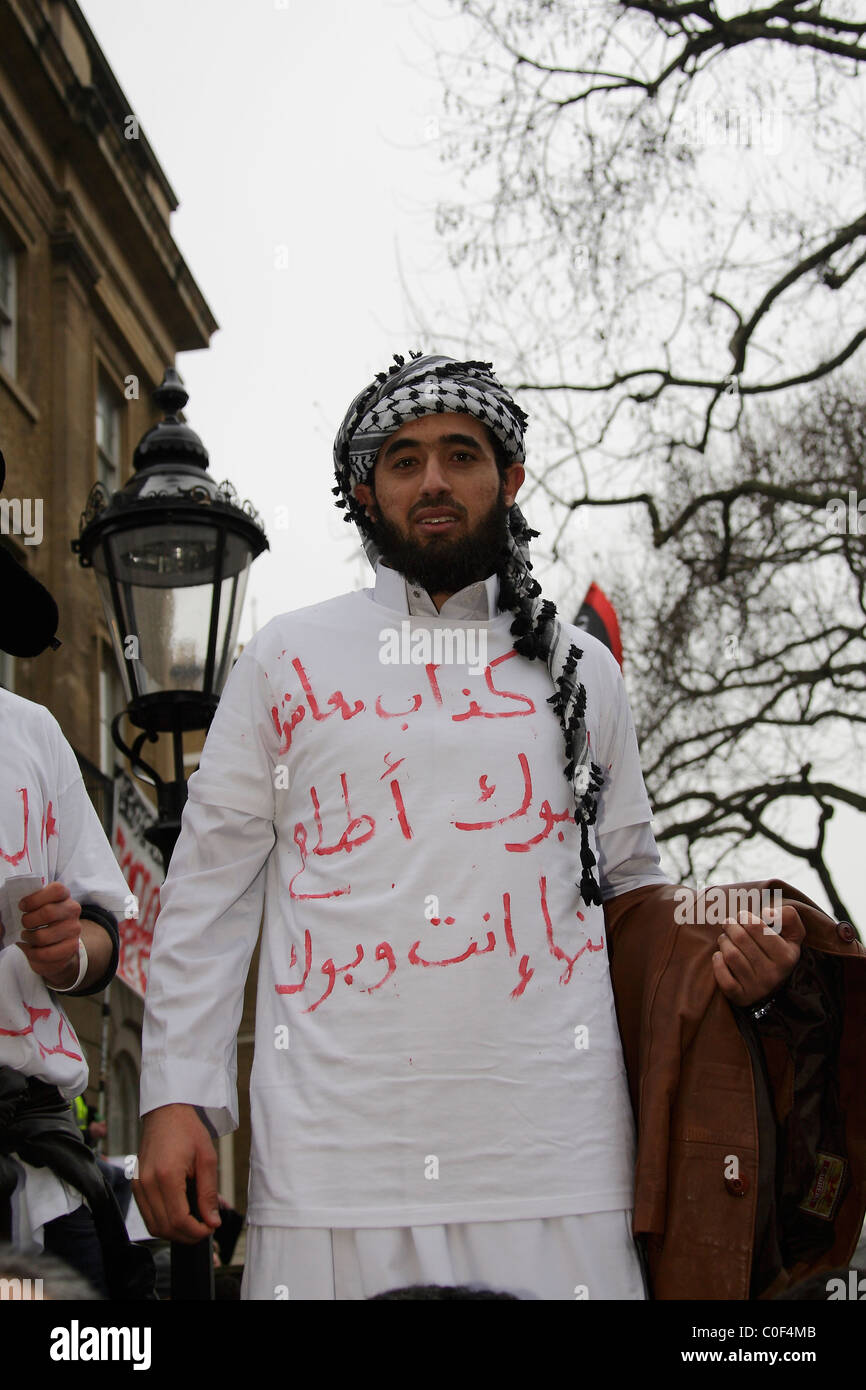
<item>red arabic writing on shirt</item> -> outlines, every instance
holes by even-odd
[[[271,707],[271,715],[276,732],[281,741],[278,752],[281,757],[291,749],[295,729],[310,715],[315,723],[325,722],[339,713],[343,721],[351,720],[366,710],[368,706],[360,698],[349,703],[341,690],[334,691],[323,703],[331,709],[324,709],[302,660],[296,656],[290,662],[298,677],[303,696],[284,692],[281,703],[289,707],[296,698],[298,702],[285,717],[278,704]],[[493,699],[493,708],[484,708],[475,698],[470,698],[467,709],[449,716],[453,722],[460,723],[473,718],[498,719],[530,716],[536,712],[535,702],[528,695],[500,688],[494,682],[494,669],[520,655],[512,649],[491,661],[484,669],[484,682]],[[374,704],[375,715],[382,720],[409,718],[420,710],[424,703],[424,693],[416,692],[408,696],[409,708],[391,711],[384,707],[382,694],[377,695]],[[433,706],[443,707],[443,700],[436,674],[439,666],[429,662],[424,669]],[[496,707],[497,703],[505,703],[506,708]]]
[[[63,1033],[64,1027],[70,1033],[70,1041],[77,1041],[67,1021],[59,1011],[49,1008],[30,1006],[22,999],[22,1007],[27,1011],[30,1021],[27,1026],[16,1029],[0,1028],[0,1036],[21,1037],[32,1035],[39,1048],[41,1057],[60,1054],[78,1062],[83,1060],[80,1053],[74,1052],[63,1046]],[[36,1035],[36,1024],[52,1019],[52,1015],[57,1021],[57,1044],[49,1046]]]
[[[340,853],[349,853],[373,839],[377,832],[377,820],[370,814],[353,815],[350,802],[348,773],[339,772],[344,821],[336,840],[326,844],[320,791],[316,783],[309,787],[316,841],[310,846],[311,831],[302,820],[295,824],[292,837],[300,855],[300,865],[289,882],[290,898],[299,901],[326,900],[351,893],[350,883],[316,892],[305,891],[296,886],[307,870],[310,856],[326,857]],[[529,818],[533,795],[531,770],[528,755],[521,751],[516,758],[523,790],[517,808],[481,821],[453,819],[451,823],[462,833],[490,830],[510,822]],[[386,778],[396,812],[396,821],[403,839],[412,840],[414,836],[409,813],[399,779],[391,775],[408,760],[404,758],[393,760],[389,750],[382,756],[387,769],[377,779],[381,782]],[[555,813],[546,798],[536,812],[542,824],[542,830],[526,839],[505,842],[504,849],[510,853],[526,853],[547,838],[556,826],[574,818],[570,807]],[[486,804],[497,794],[497,784],[491,784],[489,774],[483,774],[478,780],[480,794],[478,801]],[[564,831],[558,830],[558,840],[564,840]]]
[[[575,965],[584,953],[602,951],[604,944],[603,932],[597,944],[588,937],[571,956],[556,940],[547,900],[547,881],[543,874],[538,879],[540,906],[549,956],[565,965],[559,977],[560,986],[571,982]],[[420,953],[420,938],[410,945],[405,957],[407,965],[422,968],[446,968],[462,964],[474,956],[483,956],[493,952],[497,945],[496,930],[487,929],[486,944],[481,947],[474,937],[461,952],[438,959],[430,959]],[[302,1012],[313,1013],[332,995],[338,975],[348,987],[354,983],[354,973],[366,958],[363,945],[356,942],[353,959],[338,967],[330,956],[319,968],[318,974],[324,976],[326,983],[323,992]],[[275,983],[275,992],[280,995],[300,995],[305,991],[313,969],[313,935],[308,928],[304,933],[304,968],[300,980],[293,983]],[[362,993],[372,994],[381,988],[398,970],[398,955],[389,941],[380,941],[375,948],[375,961],[388,963],[386,973],[372,984],[360,987]],[[516,957],[518,953],[512,918],[510,893],[504,892],[502,896],[503,924],[503,942],[509,956]],[[526,951],[518,961],[518,981],[509,996],[513,999],[520,998],[536,971]],[[292,944],[289,965],[292,970],[299,967],[296,946]],[[485,922],[490,921],[490,913],[484,913]]]
[[[28,846],[29,802],[27,787],[17,789],[22,799],[22,848],[15,852],[8,852],[0,846],[0,857],[12,866],[17,866],[26,855],[28,865],[32,868]]]

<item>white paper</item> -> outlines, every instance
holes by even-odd
[[[7,876],[0,890],[0,912],[5,930],[2,945],[4,949],[20,940],[22,929],[22,913],[20,907],[20,900],[43,888],[42,876],[34,874],[20,874]]]

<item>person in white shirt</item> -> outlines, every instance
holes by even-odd
[[[89,1085],[86,1053],[62,1005],[63,994],[88,995],[101,992],[116,974],[118,955],[117,919],[124,916],[129,891],[86,789],[74,753],[53,716],[43,707],[0,688],[0,723],[4,752],[0,792],[0,1150],[0,1167],[9,1170],[0,1181],[0,1209],[11,1203],[9,1237],[21,1252],[51,1248],[57,1253],[67,1230],[56,1223],[82,1207],[82,1192],[66,1173],[65,1179],[26,1147],[36,1136],[27,1126],[28,1115],[54,1105],[58,1128],[79,1137],[67,1105]],[[78,1238],[69,1244],[74,1261],[79,1251],[98,1287],[104,1278],[96,1236],[85,1212],[77,1215]],[[93,1155],[82,1142],[77,1159],[83,1170],[94,1167]],[[15,908],[21,903],[20,932]]]
[[[49,711],[0,687],[0,727],[3,743],[3,776],[0,780],[0,1065],[13,1066],[19,1073],[57,1083],[67,1100],[81,1093],[87,1085],[87,1063],[71,1055],[81,1048],[64,1013],[46,992],[88,994],[100,991],[116,972],[118,953],[117,915],[123,916],[128,895],[123,877],[85,788],[75,755]],[[0,650],[30,660],[49,648],[57,649],[58,608],[52,596],[6,549],[0,546]],[[31,1028],[24,993],[32,1014],[40,1004],[49,1012]],[[0,452],[0,492],[5,484],[6,463]]]
[[[129,897],[126,883],[85,788],[75,754],[49,711],[0,687],[0,728],[4,750],[0,786],[0,1234],[22,1252],[36,1252],[60,1233],[59,1221],[82,1208],[84,1194],[99,1218],[98,1233],[106,1259],[107,1290],[141,1292],[148,1279],[149,1254],[128,1254],[122,1219],[70,1114],[68,1103],[85,1090],[89,1079],[85,1052],[61,1003],[62,994],[87,995],[101,991],[116,973],[118,957],[117,918],[125,916]],[[15,656],[32,659],[57,642],[58,611],[52,596],[4,549],[0,549],[0,648]],[[90,1266],[102,1280],[102,1259],[86,1212],[78,1221],[84,1241],[92,1239]],[[5,461],[0,453],[0,490],[5,482]]]
[[[485,1284],[534,1299],[643,1299],[644,1281],[630,1226],[635,1135],[608,968],[602,902],[613,895],[667,879],[660,869],[631,717],[618,664],[602,644],[559,618],[530,575],[529,530],[514,500],[523,480],[525,417],[485,364],[421,356],[396,363],[355,399],[336,439],[336,492],[375,567],[375,587],[276,618],[247,645],[226,686],[188,795],[181,834],[162,894],[146,999],[137,1201],[154,1236],[199,1240],[218,1224],[213,1133],[238,1126],[235,1047],[247,970],[263,919],[251,1101],[252,1144],[244,1298],[359,1299],[410,1284]],[[184,1188],[196,1176],[202,1220],[191,1216]]]

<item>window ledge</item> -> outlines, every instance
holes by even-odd
[[[40,418],[39,410],[28,395],[2,365],[0,365],[0,385],[4,386],[31,419],[33,423],[37,423]]]

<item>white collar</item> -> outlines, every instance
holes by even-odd
[[[438,612],[429,594],[418,584],[408,583],[403,575],[383,564],[381,560],[377,562],[373,600],[392,610],[413,615],[489,621],[498,615],[499,581],[497,574],[490,575],[486,580],[473,583],[451,596]]]

